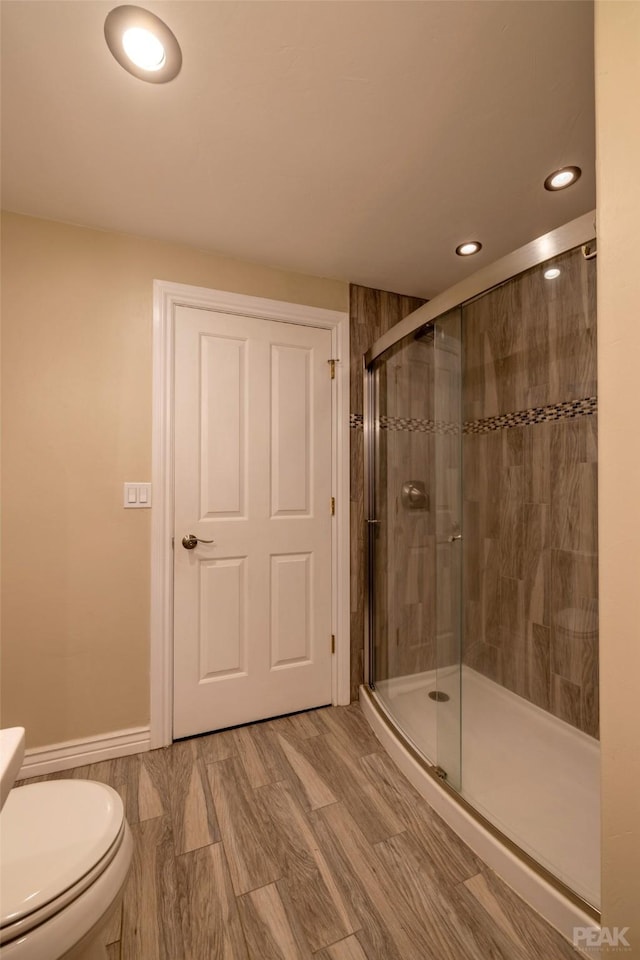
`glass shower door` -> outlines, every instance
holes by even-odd
[[[436,763],[436,701],[430,695],[435,687],[437,659],[435,635],[435,529],[433,475],[435,443],[433,400],[433,373],[434,359],[433,328],[401,340],[378,358],[369,370],[371,401],[368,444],[372,453],[369,463],[371,490],[370,511],[367,520],[369,553],[370,627],[370,676],[378,696],[408,738],[429,761]]]
[[[463,555],[462,490],[462,362],[461,309],[455,309],[434,321],[433,353],[434,454],[431,473],[435,516],[435,645],[436,651],[435,684],[429,695],[435,702],[438,774],[457,790],[461,789],[462,763],[461,748],[462,614],[462,559]]]

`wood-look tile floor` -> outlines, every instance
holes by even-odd
[[[167,748],[33,779],[88,778],[111,784],[122,797],[135,842],[135,854],[121,912],[110,933],[109,960],[373,960],[512,960],[576,958],[580,955],[476,858],[401,775],[371,732],[356,703],[348,707],[322,709],[176,743]]]

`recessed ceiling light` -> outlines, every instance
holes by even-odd
[[[550,280],[557,278],[561,273],[561,269],[554,267],[548,269],[544,271],[544,278]]]
[[[125,31],[122,38],[122,44],[125,52],[131,61],[142,69],[154,71],[160,69],[166,60],[165,50],[162,44],[155,35],[145,29],[134,27]]]
[[[138,78],[155,83],[162,83],[170,81],[179,73],[182,63],[182,55],[177,39],[169,28],[161,19],[145,9],[130,5],[123,5],[115,8],[108,14],[104,26],[105,38],[110,51],[123,68]]]
[[[545,179],[544,184],[545,189],[549,191],[556,191],[564,189],[575,183],[580,178],[582,170],[576,166],[567,166],[553,172]]]
[[[458,256],[469,256],[477,253],[482,249],[482,244],[478,241],[468,241],[457,246],[455,251]]]

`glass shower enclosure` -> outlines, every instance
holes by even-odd
[[[595,272],[593,215],[587,215],[479,272],[416,311],[378,341],[367,356],[365,431],[368,479],[368,681],[389,722],[431,773],[490,829],[571,898],[597,908],[599,901],[599,804],[597,573],[597,428]]]

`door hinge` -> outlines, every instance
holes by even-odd
[[[341,362],[337,359],[331,359],[327,361],[330,366],[330,376],[333,381],[335,378],[335,367],[336,363]]]
[[[333,633],[331,636],[331,653],[335,655],[335,636]]]
[[[331,497],[331,516],[335,516],[335,507],[336,503],[335,501],[335,497]]]

